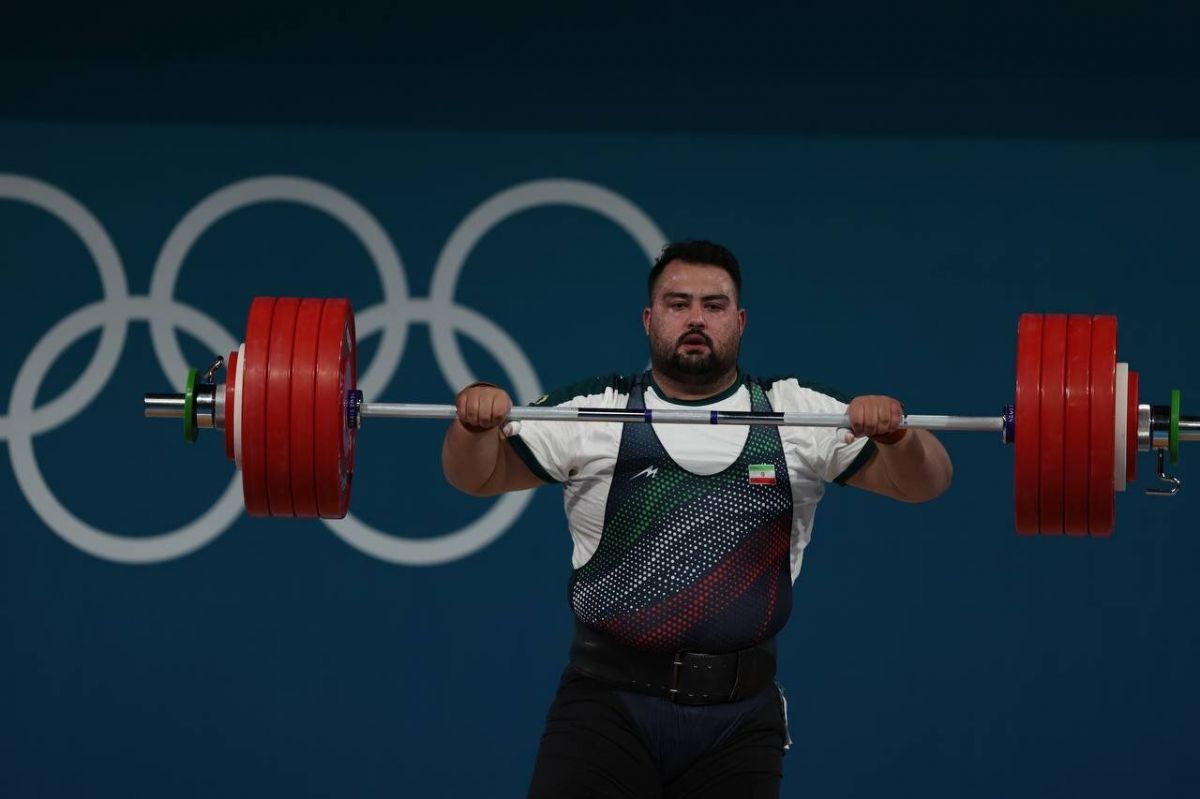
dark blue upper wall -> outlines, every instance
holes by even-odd
[[[164,9],[162,5],[136,1],[115,14],[109,7],[82,5],[73,11],[9,8],[0,27],[0,115],[8,119],[151,121],[579,130],[685,130],[827,134],[1140,137],[1200,136],[1200,47],[1200,9],[1162,11],[1089,5],[1085,11],[936,3],[913,10],[879,2],[857,4],[853,13],[829,7],[757,9],[738,15],[699,6],[645,6],[621,15],[599,6],[477,4],[450,12],[362,1],[333,8],[261,1],[215,11],[211,6]]]

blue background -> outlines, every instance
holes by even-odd
[[[720,65],[706,112],[697,111],[690,79],[634,50],[627,64],[544,48],[508,65],[537,95],[505,102],[481,49],[413,94],[376,95],[362,87],[414,84],[436,67],[433,45],[372,69],[352,64],[333,24],[330,70],[305,46],[329,20],[316,18],[267,36],[221,50],[208,29],[124,62],[99,48],[15,53],[38,79],[2,81],[10,102],[0,127],[0,170],[53,183],[89,208],[117,244],[132,295],[146,294],[161,244],[190,207],[230,182],[269,173],[308,177],[350,194],[379,220],[402,257],[411,296],[427,297],[436,257],[456,224],[493,194],[525,181],[560,176],[602,184],[639,206],[670,239],[701,235],[729,244],[744,262],[749,323],[742,362],[753,373],[789,372],[857,392],[894,393],[915,413],[993,414],[1012,397],[1016,317],[1025,310],[1117,314],[1121,358],[1141,373],[1143,398],[1161,404],[1179,387],[1188,413],[1200,384],[1189,358],[1200,346],[1193,314],[1200,150],[1170,43],[1141,50],[1148,73],[1054,69],[1050,33],[1028,39],[1033,69],[960,68],[971,47],[943,48],[928,72],[895,70],[885,54],[860,71],[833,57],[830,75],[770,61]],[[74,548],[39,520],[6,459],[0,459],[0,732],[0,794],[19,796],[514,796],[522,794],[569,637],[569,544],[557,488],[540,489],[518,521],[493,544],[463,559],[428,568],[385,563],[351,547],[317,522],[240,519],[211,544],[177,560],[141,566],[111,563]],[[1011,453],[989,434],[945,434],[957,474],[941,500],[915,507],[832,487],[821,506],[780,655],[795,744],[785,762],[784,796],[1194,796],[1197,792],[1197,543],[1189,448],[1179,469],[1185,493],[1170,501],[1144,498],[1152,460],[1141,456],[1139,483],[1118,499],[1117,534],[1110,540],[1027,539],[1011,532]],[[646,256],[616,225],[581,209],[548,206],[513,217],[489,232],[467,261],[454,298],[502,327],[530,358],[543,388],[646,363],[640,317]],[[170,387],[152,352],[146,324],[135,323],[105,392],[67,423],[34,439],[38,462],[54,495],[88,524],[134,538],[180,526],[214,504],[231,477],[218,435],[185,449],[175,425],[141,419],[140,394]],[[209,314],[239,339],[255,294],[347,295],[361,310],[381,300],[378,278],[363,247],[333,219],[291,203],[245,208],[209,229],[186,258],[174,297]],[[0,414],[29,350],[63,316],[101,297],[96,270],[78,240],[56,219],[24,203],[0,200]],[[478,518],[491,503],[455,494],[439,474],[440,422],[370,422],[360,438],[353,512],[397,537],[436,537]],[[416,323],[383,400],[448,402],[453,393],[434,358],[426,325]],[[68,349],[46,376],[38,402],[52,400],[81,374],[100,337],[94,332]],[[883,75],[908,87],[897,99],[859,104],[827,87],[864,87]],[[673,100],[599,89],[608,76],[673,89]],[[459,337],[475,374],[503,382],[505,371],[481,347]],[[325,110],[300,95],[366,73]],[[190,362],[207,364],[209,348],[183,335]],[[246,82],[231,92],[217,77],[242,74]],[[993,87],[952,104],[961,87]],[[275,63],[250,63],[264,42]],[[360,371],[378,341],[362,340]],[[778,90],[800,74],[795,97]]]

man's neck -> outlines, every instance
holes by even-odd
[[[652,369],[652,373],[655,383],[668,396],[665,398],[687,401],[695,401],[707,399],[722,393],[731,387],[737,380],[739,372],[736,366],[727,373],[718,379],[709,383],[699,385],[679,383],[668,378],[660,372]]]

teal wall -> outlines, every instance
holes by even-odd
[[[742,361],[756,373],[790,372],[859,392],[891,392],[915,412],[989,414],[1011,401],[1016,317],[1026,310],[1117,313],[1123,358],[1142,374],[1143,396],[1162,403],[1171,388],[1200,393],[1188,356],[1200,342],[1183,299],[1196,291],[1194,207],[1200,151],[1193,143],[697,135],[628,135],[11,123],[0,128],[4,348],[0,368],[6,458],[2,467],[5,782],[10,795],[518,795],[528,777],[543,715],[568,645],[569,546],[558,489],[548,487],[503,508],[453,493],[439,475],[440,422],[368,422],[362,433],[353,509],[359,528],[244,518],[217,435],[185,448],[174,425],[140,419],[140,394],[180,384],[180,370],[159,365],[146,316],[173,324],[188,365],[240,338],[250,298],[257,294],[349,295],[361,314],[393,323],[398,364],[374,364],[381,340],[364,329],[361,365],[384,400],[446,402],[464,376],[432,347],[429,317],[455,324],[469,375],[498,380],[526,397],[597,371],[637,369],[646,359],[639,320],[646,249],[614,219],[580,206],[597,186],[615,194],[600,205],[646,239],[703,235],[728,243],[744,261],[749,325]],[[836,487],[823,503],[780,655],[797,745],[788,756],[785,795],[1187,795],[1200,786],[1193,750],[1197,544],[1190,491],[1170,501],[1122,494],[1113,540],[1020,539],[1011,531],[1011,452],[989,434],[945,434],[957,471],[951,492],[928,506],[904,506]],[[211,224],[183,255],[175,285],[155,301],[108,298],[73,335],[61,321],[106,296],[97,267],[77,234],[36,201],[91,217],[110,243],[129,297],[145,297],[170,268],[165,242],[209,195],[242,196],[255,187],[307,186],[315,202],[340,197],[359,233],[311,206],[283,200],[248,205]],[[553,177],[579,183],[539,185],[546,201],[491,226],[467,256],[450,300],[429,301],[442,248],[473,211],[502,192]],[[497,538],[455,555],[442,538],[481,519]],[[98,323],[125,331],[109,370],[85,371],[106,356]],[[399,258],[378,268],[360,237]],[[292,183],[238,183],[268,175],[297,177]],[[151,537],[187,526],[159,551]]]

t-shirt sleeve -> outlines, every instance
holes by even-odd
[[[504,429],[505,436],[516,453],[534,474],[547,483],[559,483],[567,481],[580,465],[576,462],[586,450],[581,444],[595,423],[566,421],[515,421],[507,424]],[[616,395],[610,379],[598,378],[555,390],[534,401],[530,406],[547,407],[608,407],[613,405]]]
[[[877,444],[864,436],[847,445],[845,439],[848,432],[845,428],[827,428],[790,428],[789,437],[802,436],[801,449],[813,470],[825,481],[843,485],[870,460],[877,450]],[[785,409],[818,414],[845,414],[851,397],[828,387],[807,386],[792,379],[778,389],[786,395]]]
[[[573,422],[551,422],[522,421],[509,423],[504,429],[508,442],[527,467],[539,478],[547,483],[565,482],[573,470],[572,451],[571,442],[584,433],[581,429],[583,423]]]
[[[856,473],[867,464],[877,451],[877,446],[874,441],[868,438],[859,438],[850,444],[844,443],[845,430],[838,430],[839,437],[832,448],[827,461],[827,467],[822,476],[828,481],[843,485]]]

